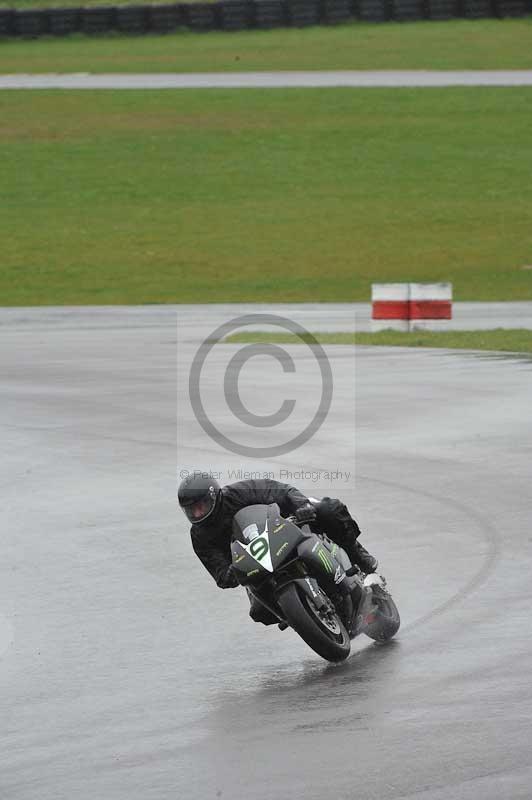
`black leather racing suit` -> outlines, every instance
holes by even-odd
[[[229,568],[231,564],[231,552],[230,548],[233,516],[241,509],[248,505],[278,503],[281,515],[285,517],[295,512],[297,508],[310,502],[299,490],[287,484],[268,479],[238,481],[222,487],[222,501],[216,511],[201,524],[192,524],[191,535],[193,549],[220,588],[234,588],[237,583]],[[316,521],[311,527],[324,532],[335,542],[344,548],[353,562],[358,563],[357,553],[366,551],[355,541],[360,534],[360,529],[349,513],[345,505],[336,499],[326,497],[319,501],[312,501],[316,512]]]

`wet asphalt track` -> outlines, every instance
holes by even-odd
[[[292,633],[248,623],[247,604],[239,591],[220,592],[191,553],[185,521],[175,514],[176,404],[179,411],[177,458],[180,468],[197,464],[223,470],[258,465],[224,453],[204,435],[190,412],[186,395],[189,363],[200,341],[221,319],[220,309],[182,310],[177,335],[174,309],[1,312],[2,554],[0,569],[0,797],[5,800],[207,800],[211,798],[381,800],[510,800],[530,798],[532,713],[530,624],[532,547],[532,360],[522,357],[426,350],[326,348],[335,380],[332,412],[313,441],[297,452],[260,466],[271,468],[356,470],[355,480],[296,480],[309,494],[341,494],[359,518],[367,544],[379,557],[404,618],[397,642],[381,647],[361,640],[347,663],[328,667]],[[257,411],[277,408],[287,379],[297,380],[301,416],[311,410],[316,381],[312,354],[290,349],[298,369],[295,379],[258,357],[245,366],[246,402]],[[220,346],[203,386],[207,403],[218,409],[218,422],[239,433],[220,405],[218,381],[232,347]],[[335,312],[322,307],[295,314],[311,328],[329,327]],[[275,403],[259,388],[266,374],[276,390]],[[295,431],[300,418],[287,421]]]
[[[356,87],[360,88],[395,87],[503,86],[532,86],[532,70],[481,70],[459,71],[416,70],[370,71],[345,70],[341,71],[314,71],[215,73],[102,74],[92,74],[88,73],[27,75],[23,74],[0,75],[0,89],[166,89],[239,88],[285,88]]]

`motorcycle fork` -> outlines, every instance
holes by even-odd
[[[331,604],[321,590],[316,579],[309,576],[302,578],[296,578],[289,582],[296,584],[303,591],[316,607],[320,611],[330,608]]]
[[[298,555],[306,565],[312,575],[317,575],[323,581],[324,587],[339,593],[342,601],[338,605],[337,610],[350,633],[355,621],[354,618],[361,603],[361,594],[364,590],[357,578],[346,574],[345,566],[350,563],[347,556],[339,546],[335,554],[319,536],[311,535],[298,546]],[[325,556],[320,554],[320,550],[325,552]]]
[[[266,596],[262,593],[248,585],[245,590],[269,611],[281,621],[284,621],[284,617],[280,614],[280,610],[277,605],[276,607],[274,591],[267,593],[273,597]]]

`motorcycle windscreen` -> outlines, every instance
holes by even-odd
[[[233,519],[232,528],[233,538],[245,544],[247,544],[260,535],[269,527],[271,530],[273,525],[281,519],[278,504],[263,505],[265,504],[254,504],[246,507],[237,512]]]

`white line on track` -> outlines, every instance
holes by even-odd
[[[210,73],[108,74],[79,73],[75,74],[16,74],[0,76],[0,89],[177,89],[226,88],[309,88],[334,87],[372,88],[478,86],[532,86],[532,70],[478,71],[319,71],[224,73]]]

